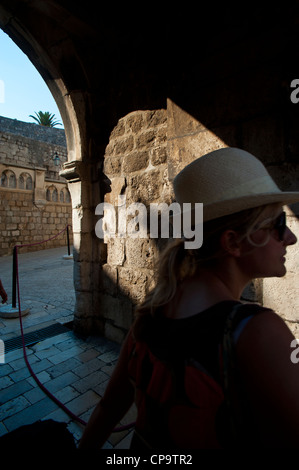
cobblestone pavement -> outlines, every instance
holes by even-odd
[[[119,354],[119,345],[100,337],[79,338],[70,328],[60,333],[26,347],[27,356],[34,373],[43,385],[74,414],[86,422],[104,391]],[[25,335],[53,324],[65,324],[71,321],[75,300],[73,285],[73,260],[64,259],[66,248],[58,248],[19,255],[19,267],[21,302],[21,309],[29,307],[29,313],[22,320]],[[25,424],[30,424],[40,419],[52,419],[66,423],[76,442],[80,439],[84,426],[71,418],[52,400],[38,386],[27,368],[21,347],[12,346],[11,350],[5,351],[4,362],[0,364],[0,436]],[[0,318],[0,339],[6,341],[19,338],[20,334],[19,318]],[[0,276],[8,295],[8,303],[11,302],[12,257],[8,256],[0,258]],[[103,448],[128,449],[133,430],[113,433]],[[135,420],[135,411],[133,407],[119,425],[127,424]]]

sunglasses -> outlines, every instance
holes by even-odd
[[[286,228],[287,227],[286,222],[286,213],[284,212],[282,212],[276,219],[274,222],[273,229],[277,231],[279,240],[282,241],[283,241]]]
[[[248,239],[253,246],[260,247],[265,245],[269,240],[271,232],[275,231],[277,235],[279,242],[284,240],[285,231],[287,226],[286,223],[286,213],[282,212],[277,218],[271,221],[267,220],[253,231],[252,233],[247,236]]]

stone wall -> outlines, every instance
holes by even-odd
[[[18,244],[30,244],[46,240],[56,235],[65,228],[68,223],[71,227],[72,222],[71,217],[71,208],[69,203],[48,202],[42,207],[38,207],[33,203],[34,194],[34,190],[5,189],[0,187],[0,197],[1,201],[0,208],[0,231],[1,235],[0,246],[0,256],[12,253],[14,245]],[[66,245],[67,244],[66,231],[58,237],[44,244],[27,247],[22,248],[22,253]]]
[[[119,120],[111,135],[105,154],[104,171],[111,181],[111,192],[106,194],[105,201],[117,208],[119,195],[125,196],[127,208],[132,202],[140,202],[147,206],[151,203],[164,201],[170,203],[171,195],[168,179],[167,156],[167,113],[165,109],[151,111],[138,111],[131,113]],[[104,336],[120,342],[132,322],[132,309],[135,304],[141,302],[154,283],[154,265],[158,255],[160,243],[158,239],[121,237],[119,233],[115,238],[108,238],[106,259],[102,267],[102,277],[100,302],[104,318]]]
[[[61,166],[67,159],[67,152],[64,131],[59,129],[49,128],[6,118],[0,116],[0,255],[12,254],[14,244],[31,244],[53,237],[68,225],[72,225],[72,213],[70,196],[65,179],[59,176]],[[22,248],[22,252],[48,248],[66,244],[66,232],[60,237],[45,244]],[[57,154],[60,160],[58,166],[53,159]],[[70,229],[71,241],[72,234]]]

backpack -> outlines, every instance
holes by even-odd
[[[193,449],[224,448],[238,436],[238,427],[237,418],[232,411],[236,402],[236,383],[232,334],[239,322],[245,317],[263,309],[259,305],[253,304],[247,309],[239,308],[245,304],[237,304],[227,318],[223,334],[223,341],[219,349],[219,363],[221,380],[217,381],[198,361],[191,357],[182,359],[177,357],[172,360],[167,353],[161,355],[153,352],[145,341],[134,341],[131,336],[129,367],[129,375],[135,386],[135,400],[138,412],[135,428],[137,436],[147,448],[164,449]]]

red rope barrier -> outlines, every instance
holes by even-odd
[[[18,248],[27,247],[29,247],[42,244],[52,240],[56,238],[60,235],[67,230],[68,227],[72,227],[69,225],[66,226],[66,227],[57,234],[49,238],[50,239],[43,240],[39,242],[29,243],[31,244],[26,244],[14,245]]]

